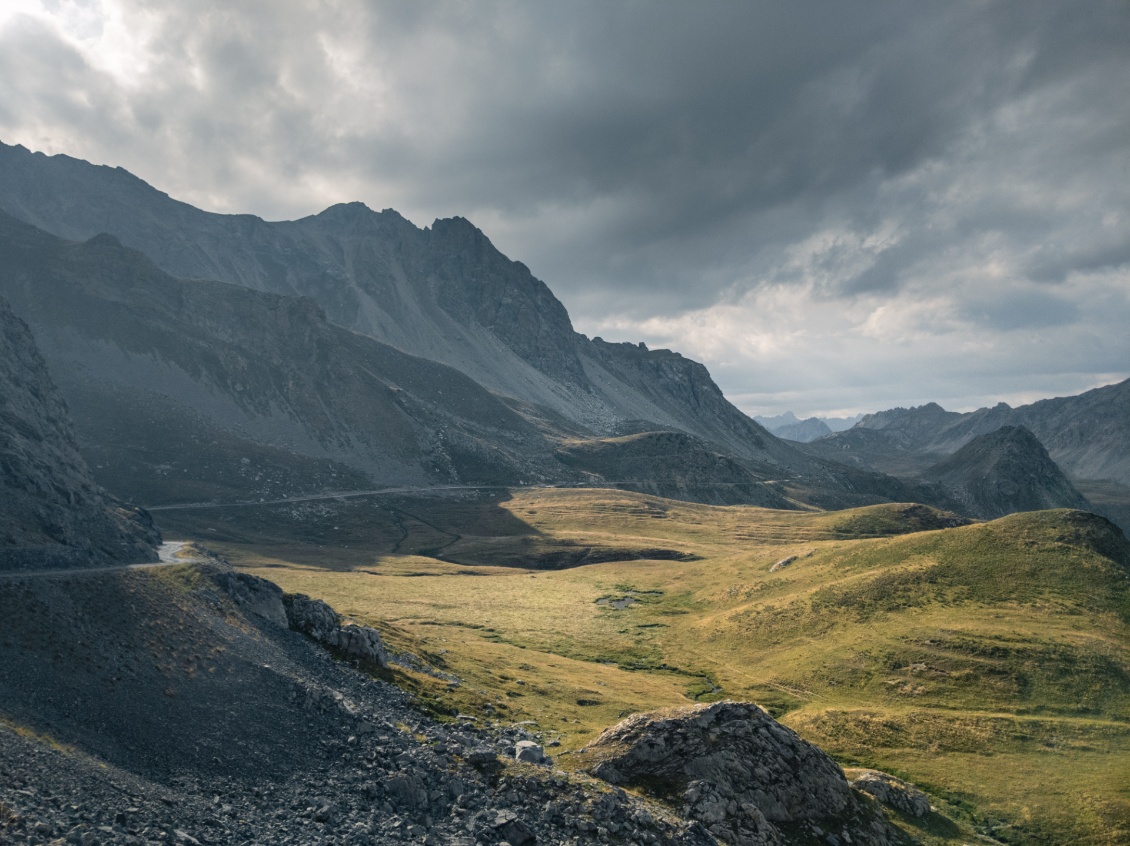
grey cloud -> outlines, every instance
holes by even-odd
[[[795,286],[822,300],[896,297],[905,291],[960,297],[1005,278],[1028,310],[982,303],[957,310],[986,332],[1048,320],[1039,289],[1126,265],[1130,252],[1130,99],[1130,12],[1122,0],[953,2],[777,3],[419,3],[277,0],[230,4],[199,0],[156,6],[146,0],[120,0],[126,22],[156,22],[148,60],[130,85],[120,85],[43,25],[16,21],[0,34],[0,137],[36,148],[44,138],[73,155],[125,166],[170,193],[211,208],[280,218],[310,214],[333,202],[358,199],[375,208],[394,207],[422,225],[437,216],[464,215],[481,225],[504,251],[529,265],[570,307],[578,327],[592,333],[612,314],[634,322],[735,301],[760,287]],[[797,260],[809,239],[822,232],[843,233],[843,246]],[[1062,308],[1057,318],[1086,331],[1087,312]],[[880,247],[860,246],[892,225],[898,237]]]

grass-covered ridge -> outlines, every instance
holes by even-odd
[[[804,512],[700,505],[617,491],[542,489],[489,498],[346,501],[300,511],[282,505],[225,512],[163,512],[167,528],[200,539],[284,587],[324,598],[343,612],[381,628],[395,648],[413,652],[463,683],[397,671],[438,707],[512,721],[533,720],[568,752],[629,712],[726,697],[756,701],[846,762],[887,769],[926,786],[944,807],[1006,842],[1114,844],[1130,838],[1130,544],[1103,519],[1075,511],[1034,512],[974,525],[922,506],[886,505],[841,512]],[[543,556],[579,550],[599,551],[578,566],[546,571]],[[637,551],[638,560],[600,560],[599,550]],[[937,830],[936,842],[962,842],[963,834]],[[668,551],[665,560],[647,559],[648,550]]]

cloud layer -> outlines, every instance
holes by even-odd
[[[420,224],[458,213],[475,221],[508,254],[527,263],[565,301],[580,331],[678,349],[706,362],[728,395],[753,413],[856,411],[935,400],[956,408],[1076,392],[1130,372],[1130,10],[1124,2],[782,3],[367,3],[303,0],[155,3],[144,0],[17,0],[0,15],[0,139],[125,167],[173,195],[212,210],[295,218],[347,199],[397,209]]]

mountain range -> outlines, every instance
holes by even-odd
[[[931,498],[897,479],[805,454],[772,435],[726,400],[703,366],[675,352],[589,338],[574,332],[564,307],[523,265],[503,257],[477,228],[457,217],[420,230],[393,211],[374,212],[359,204],[340,205],[299,221],[270,223],[251,216],[210,214],[174,200],[121,170],[3,145],[0,152],[0,250],[9,269],[0,276],[0,290],[30,325],[75,418],[78,439],[96,475],[110,489],[143,503],[261,498],[394,485],[472,484],[616,484],[721,502],[834,507]],[[640,461],[643,444],[674,443],[662,433],[680,433],[679,480],[654,461]]]

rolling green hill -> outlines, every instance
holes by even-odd
[[[1130,544],[1110,522],[1085,512],[1062,510],[1021,514],[976,524],[920,505],[882,505],[842,512],[803,512],[701,505],[618,491],[539,489],[492,497],[406,499],[362,498],[327,503],[161,513],[165,531],[206,540],[245,567],[294,590],[322,597],[349,615],[380,627],[391,644],[460,679],[457,683],[404,669],[401,680],[438,708],[511,721],[532,720],[562,743],[560,762],[625,713],[695,700],[752,699],[845,762],[890,770],[923,786],[953,820],[911,829],[930,843],[968,842],[972,829],[1006,843],[1121,843],[1130,835]],[[559,565],[580,549],[571,568],[546,570],[544,556],[557,554]]]

